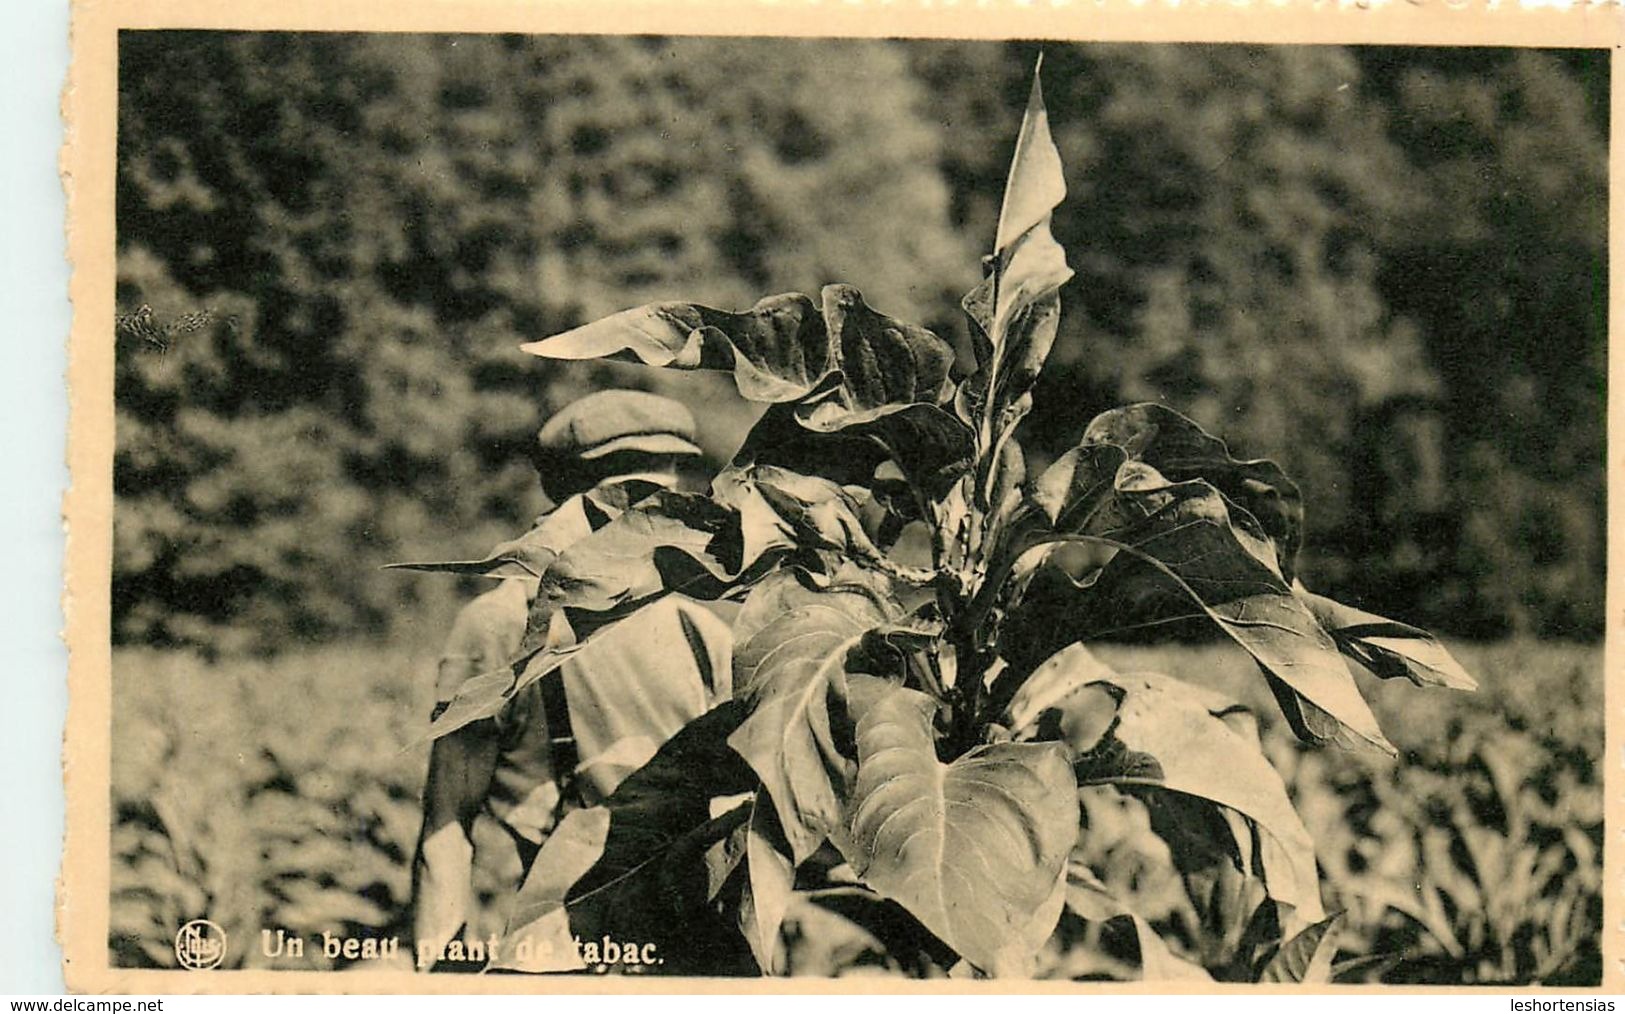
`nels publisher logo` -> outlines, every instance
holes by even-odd
[[[218,925],[206,919],[195,919],[183,925],[177,933],[175,940],[175,952],[181,967],[194,970],[205,970],[214,968],[221,964],[226,951],[226,934]]]

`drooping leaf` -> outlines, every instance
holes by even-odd
[[[740,514],[701,496],[661,490],[565,549],[540,578],[517,656],[504,668],[468,681],[430,725],[430,738],[442,737],[470,723],[495,715],[522,689],[559,668],[568,659],[587,656],[597,638],[624,623],[637,623],[637,610],[674,593],[710,600],[769,573],[780,552],[793,545],[788,538],[747,541]]]
[[[838,748],[831,720],[844,721],[848,652],[859,644],[865,632],[888,621],[895,613],[865,591],[847,590],[795,596],[801,604],[769,621],[735,647],[734,670],[736,693],[750,713],[729,742],[757,773],[776,808],[795,863],[803,862],[830,834],[840,835],[852,761]]]
[[[854,676],[851,681],[856,714],[857,780],[849,808],[850,830],[847,857],[864,883],[903,906],[937,936],[982,970],[994,974],[1021,974],[1052,931],[1064,900],[1064,865],[1077,833],[1078,813],[1075,784],[1062,752],[1050,744],[1003,744],[980,747],[946,765],[938,759],[932,730],[937,703],[929,696],[879,680]]]
[[[1290,728],[1303,742],[1352,750],[1374,749],[1390,756],[1397,756],[1397,751],[1385,737],[1362,730],[1339,717],[1339,713],[1354,714],[1352,703],[1357,697],[1365,711],[1370,713],[1351,677],[1346,674],[1340,680],[1332,675],[1333,670],[1327,668],[1315,675],[1315,680],[1329,694],[1333,692],[1347,704],[1336,711],[1322,707],[1296,684],[1278,676],[1262,662],[1268,686]],[[1375,728],[1374,717],[1370,728]]]
[[[706,852],[748,818],[748,805],[741,803],[713,816],[713,801],[751,791],[756,779],[726,745],[726,736],[737,727],[743,711],[731,701],[696,719],[665,744],[645,766],[625,779],[603,805],[570,813],[547,840],[520,889],[493,967],[540,971],[582,967],[569,939],[652,942],[663,957],[697,966],[723,955],[706,954],[734,935],[735,928],[707,915],[709,885]]]
[[[1267,983],[1325,984],[1332,982],[1333,962],[1336,952],[1337,929],[1345,914],[1339,912],[1306,928],[1283,944],[1262,970],[1260,981]]]
[[[1115,446],[1124,449],[1130,458],[1145,462],[1171,481],[1205,480],[1257,519],[1264,532],[1275,542],[1282,575],[1290,582],[1294,578],[1295,560],[1303,538],[1304,512],[1300,490],[1274,462],[1264,459],[1242,461],[1234,458],[1222,440],[1207,433],[1197,423],[1175,411],[1155,403],[1141,403],[1104,412],[1091,421],[1082,438],[1082,446]]]
[[[1256,738],[1248,739],[1228,717],[1238,706],[1207,689],[1151,673],[1118,674],[1102,663],[1080,643],[1064,648],[1037,669],[1013,701],[1009,710],[1010,726],[1017,739],[1045,739],[1069,743],[1077,753],[1074,761],[1080,783],[1136,787],[1179,793],[1221,805],[1245,816],[1262,832],[1263,875],[1268,893],[1307,919],[1322,918],[1318,876],[1312,839],[1294,809],[1280,777],[1263,753]],[[1067,733],[1078,728],[1099,729],[1104,723],[1106,730],[1089,743]],[[1100,688],[1110,688],[1115,709],[1101,696]]]
[[[701,495],[661,491],[564,550],[542,578],[519,654],[521,659],[545,647],[554,612],[565,609],[583,613],[618,613],[663,594],[675,592],[698,598],[715,598],[762,561],[765,555],[791,546],[789,538],[774,538],[758,530],[746,531],[740,514]]]
[[[1198,480],[1170,484],[1147,464],[1130,460],[1118,469],[1112,494],[1090,508],[1078,531],[1041,536],[1055,541],[1081,540],[1117,550],[1099,571],[1080,579],[1035,580],[1007,621],[1007,656],[1017,668],[1026,668],[1071,642],[1104,638],[1200,617],[1215,623],[1255,658],[1295,732],[1310,742],[1392,751],[1335,644],[1279,571],[1274,545],[1247,511],[1236,511],[1211,484]]]
[[[866,531],[859,516],[860,506],[854,494],[831,480],[772,465],[761,464],[742,467],[730,466],[712,482],[716,500],[740,512],[748,548],[754,545],[771,546],[788,537],[800,545],[834,549],[861,559],[877,559],[883,556]]]
[[[837,366],[830,339],[817,306],[807,295],[792,293],[765,298],[744,313],[732,313],[690,303],[673,302],[652,304],[623,312],[546,339],[520,346],[524,351],[546,358],[573,360],[605,358],[626,360],[658,367],[731,371],[741,395],[750,400],[769,403],[793,401],[806,396]]]
[[[1438,640],[1426,631],[1361,610],[1309,592],[1297,583],[1294,590],[1330,634],[1343,652],[1379,678],[1405,678],[1419,686],[1431,686],[1470,691],[1477,689],[1477,683]]]
[[[821,433],[863,437],[880,447],[914,485],[930,498],[940,497],[956,479],[969,469],[973,453],[973,434],[950,413],[934,405],[923,403],[888,405],[854,412],[830,400],[798,408],[798,419],[805,428]]]
[[[949,374],[954,358],[952,346],[928,329],[898,320],[871,308],[854,286],[838,284],[824,287],[821,294],[823,316],[843,379],[830,398],[847,411],[858,413],[907,404],[943,405],[949,394]]]
[[[562,551],[621,515],[628,508],[658,491],[660,487],[650,482],[634,480],[626,482],[604,484],[570,497],[539,519],[531,529],[518,538],[499,544],[483,559],[462,561],[398,563],[385,568],[452,573],[495,578],[539,579]]]

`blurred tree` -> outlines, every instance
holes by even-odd
[[[1606,524],[1607,51],[1447,50],[1358,50],[1373,92],[1392,106],[1392,134],[1404,148],[1427,200],[1416,220],[1391,231],[1378,286],[1392,309],[1422,323],[1429,364],[1440,380],[1429,453],[1440,460],[1455,501],[1435,519],[1428,537],[1438,549],[1432,557],[1375,559],[1349,576],[1376,597],[1427,597],[1431,574],[1443,579],[1446,594],[1426,603],[1464,632],[1487,636],[1517,632],[1559,637],[1596,636],[1602,631]],[[1395,475],[1379,471],[1372,486]]]
[[[973,261],[950,228],[934,133],[914,112],[920,93],[899,51],[871,44],[764,41],[131,32],[121,37],[118,205],[119,309],[149,305],[160,323],[207,306],[214,324],[172,337],[166,352],[126,330],[118,337],[114,622],[116,639],[234,650],[386,628],[402,612],[422,612],[437,585],[375,571],[387,559],[481,553],[539,508],[525,450],[543,414],[599,383],[659,383],[698,403],[708,449],[723,454],[751,418],[717,378],[655,378],[615,368],[560,368],[520,354],[515,345],[632,304],[676,296],[742,307],[765,293],[851,279],[891,313],[924,316],[974,279]]]

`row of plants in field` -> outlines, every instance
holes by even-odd
[[[261,930],[282,930],[311,940],[326,932],[339,936],[385,936],[398,932],[410,899],[409,861],[419,825],[424,752],[403,753],[427,706],[425,685],[413,686],[411,660],[399,656],[380,666],[373,650],[336,648],[310,655],[216,667],[186,653],[122,651],[115,662],[112,855],[109,942],[113,964],[126,967],[175,967],[175,931],[190,919],[207,918],[224,928],[229,944],[224,967],[325,967],[334,963],[308,949],[304,960],[272,959],[259,949]]]
[[[425,659],[406,651],[339,647],[267,661],[207,665],[181,652],[125,651],[115,655],[114,812],[110,956],[120,967],[174,967],[174,928],[192,918],[211,917],[238,942],[271,925],[308,937],[397,933],[410,899],[406,862],[417,834],[424,754],[407,751],[429,702]],[[1474,652],[1469,660],[1494,680],[1452,719],[1428,714],[1409,726],[1401,709],[1377,709],[1403,753],[1403,762],[1346,758],[1300,747],[1283,723],[1266,723],[1262,738],[1316,844],[1328,909],[1346,911],[1337,933],[1337,981],[1584,984],[1598,982],[1602,819],[1599,655],[1596,650],[1539,646]],[[1224,949],[1224,934],[1203,921],[1143,804],[1109,788],[1084,799],[1092,834],[1073,858],[1135,906],[1169,943],[1169,952],[1197,966]],[[786,973],[803,975],[902,974],[907,968],[868,930],[825,904],[796,902],[787,910],[781,938]],[[1136,978],[1142,974],[1136,940],[1122,928],[1065,915],[1034,966],[1038,977]],[[1177,666],[1235,682],[1249,676],[1234,653],[1213,647],[1114,654],[1125,668]],[[477,933],[499,932],[509,910],[497,887],[518,874],[512,856],[480,871],[479,888],[487,907]],[[227,966],[327,967],[322,955],[276,960],[233,947]],[[482,824],[481,857],[501,857],[505,834]],[[320,703],[297,723],[289,717],[293,700]]]

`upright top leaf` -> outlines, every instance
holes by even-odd
[[[992,461],[991,451],[1031,407],[1026,397],[1054,342],[1059,318],[1059,289],[1073,274],[1050,230],[1051,215],[1066,193],[1060,158],[1049,129],[1037,67],[1033,87],[1018,139],[1002,204],[993,261],[988,278],[965,298],[964,308],[980,331],[979,352],[985,361],[961,391],[960,412],[976,425],[983,461]]]
[[[1050,131],[1042,93],[1040,56],[1034,71],[1034,78],[1002,204],[995,248],[999,253],[1012,248],[1030,229],[1042,225],[1047,229],[1052,210],[1064,199],[1066,193],[1061,161]]]

